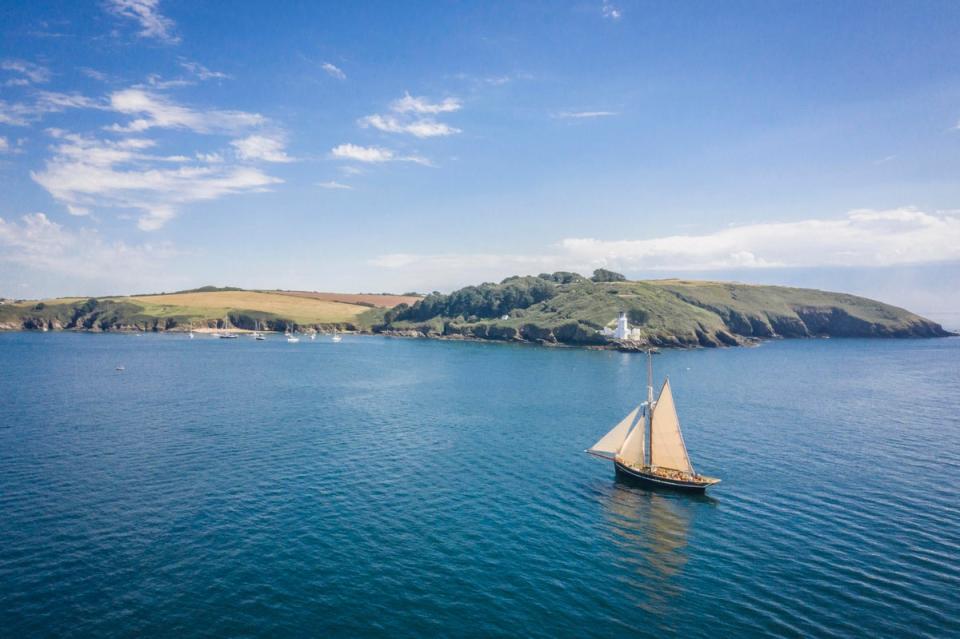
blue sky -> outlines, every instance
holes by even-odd
[[[442,290],[513,274],[605,266],[639,277],[708,277],[814,286],[866,294],[928,313],[960,312],[960,69],[960,6],[955,3],[642,3],[611,1],[496,3],[278,3],[106,0],[94,3],[7,3],[0,12],[0,295],[15,297],[173,290],[208,284],[352,291]]]

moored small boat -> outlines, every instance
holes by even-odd
[[[700,492],[720,482],[719,479],[701,475],[695,471],[689,457],[683,438],[668,377],[664,383],[656,401],[653,400],[652,372],[652,354],[648,350],[648,370],[647,401],[640,404],[586,452],[595,456],[613,461],[617,476],[653,487]]]

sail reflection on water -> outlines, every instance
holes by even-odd
[[[605,498],[604,511],[610,526],[611,537],[617,548],[617,556],[623,564],[619,572],[628,587],[624,591],[634,604],[658,615],[666,613],[671,600],[682,592],[681,577],[688,559],[687,546],[690,529],[695,509],[702,506],[701,501],[713,503],[711,498],[692,499],[655,491],[639,490],[616,481]]]

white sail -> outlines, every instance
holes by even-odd
[[[589,449],[588,452],[611,457],[617,454],[638,414],[640,408],[639,406],[632,411]]]
[[[618,458],[623,462],[631,466],[640,467],[645,466],[645,423],[642,419],[627,437],[622,446],[618,454]]]
[[[678,470],[689,473],[694,473],[683,439],[673,397],[668,379],[663,386],[652,414],[651,457],[651,462],[653,466]]]

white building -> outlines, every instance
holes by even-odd
[[[621,311],[617,319],[615,328],[605,327],[601,332],[604,336],[622,340],[640,340],[642,337],[642,331],[638,328],[630,328],[626,311]]]

